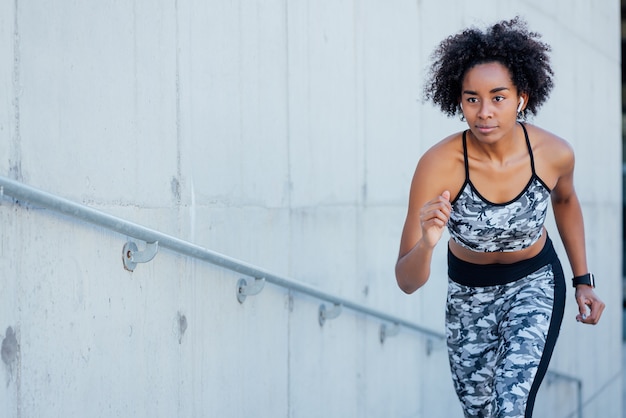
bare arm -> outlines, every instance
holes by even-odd
[[[568,147],[560,159],[560,165],[562,169],[562,174],[552,192],[552,201],[556,224],[567,254],[574,276],[584,275],[588,272],[585,243],[584,224],[581,206],[575,191],[573,182],[574,162],[573,152]],[[576,289],[576,300],[579,307],[579,313],[577,320],[590,324],[596,324],[599,320],[605,305],[596,295],[592,287],[585,285],[578,285]]]
[[[446,177],[437,172],[441,169],[437,162],[442,160],[438,152],[428,152],[419,162],[415,172],[411,186],[408,211],[401,238],[399,257],[396,264],[395,273],[398,286],[406,293],[412,293],[425,284],[429,277],[433,252],[445,229],[451,211],[450,198],[450,193],[443,182]]]
[[[584,226],[584,222],[581,207],[573,186],[573,173],[571,172],[560,178],[552,193],[552,203],[558,230],[563,243],[574,275],[576,276],[586,274],[588,271],[586,257]]]
[[[401,242],[401,251],[395,269],[398,285],[405,293],[411,293],[423,286],[429,278],[433,251],[442,234],[450,214],[450,192],[446,190],[441,194],[425,204],[417,214],[415,209],[408,216],[405,225]],[[416,242],[406,253],[402,249],[414,242]]]

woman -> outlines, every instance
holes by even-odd
[[[551,200],[558,230],[574,275],[575,296],[579,309],[577,320],[586,324],[597,324],[605,305],[593,291],[595,283],[587,267],[582,211],[573,186],[574,155],[569,143],[549,132],[523,121],[527,112],[535,115],[553,87],[548,45],[540,41],[538,34],[529,32],[524,22],[518,18],[498,23],[484,31],[472,28],[443,40],[435,52],[425,96],[449,116],[459,113],[469,129],[446,137],[426,152],[419,161],[412,181],[408,211],[402,235],[396,270],[397,283],[404,292],[412,293],[428,281],[433,250],[447,225],[450,235],[448,246],[448,272],[449,278],[446,319],[449,358],[454,384],[466,417],[531,417],[537,391],[546,371],[563,318],[566,291],[563,271],[544,225],[548,205]]]

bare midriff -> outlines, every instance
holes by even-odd
[[[449,241],[449,248],[454,256],[464,261],[475,264],[509,264],[525,260],[536,256],[544,247],[547,237],[547,232],[544,227],[541,236],[538,241],[529,247],[521,250],[510,252],[481,252],[473,251],[463,247],[451,238]]]

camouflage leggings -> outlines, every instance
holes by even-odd
[[[457,269],[450,267],[451,277],[449,281],[446,320],[449,358],[454,384],[466,417],[494,418],[531,417],[537,391],[547,369],[562,321],[565,301],[565,287],[562,268],[549,240],[539,257],[514,265],[516,271],[533,270],[518,279],[507,277],[506,272],[511,273],[511,266],[494,265],[480,266],[467,263],[457,259],[453,263]],[[464,272],[463,283],[475,277],[482,286],[472,286],[456,282],[451,276],[459,277],[459,270]],[[485,285],[485,277],[494,277],[497,283],[505,277],[505,283]],[[480,270],[485,271],[482,278],[475,276]]]

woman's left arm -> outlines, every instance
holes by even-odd
[[[567,151],[562,154],[560,159],[561,173],[551,195],[556,224],[570,263],[574,276],[581,276],[588,273],[585,244],[584,224],[581,206],[576,194],[573,181],[574,163],[574,153],[567,145]],[[581,322],[588,324],[597,324],[605,307],[604,303],[597,297],[592,286],[582,284],[576,286],[575,298],[579,308],[579,315],[575,318]]]

